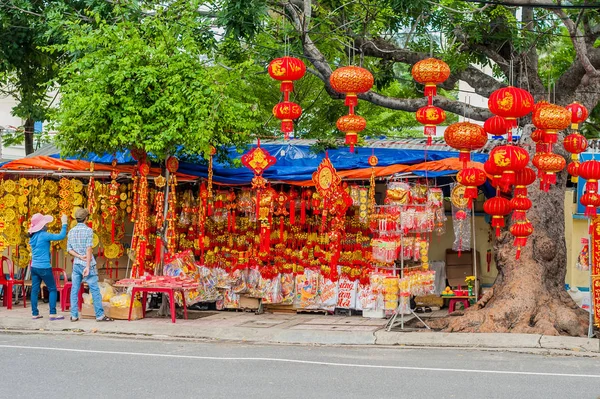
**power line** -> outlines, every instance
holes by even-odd
[[[479,0],[465,0],[466,2],[493,5],[497,5],[511,7],[526,7],[535,8],[558,9],[600,9],[600,3],[579,5],[566,4],[544,3],[539,3],[517,4],[501,1]]]

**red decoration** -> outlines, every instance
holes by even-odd
[[[579,154],[585,151],[588,146],[588,142],[586,138],[582,135],[578,133],[573,133],[564,138],[563,145],[566,150],[572,154],[572,160],[579,160]]]
[[[355,107],[358,103],[357,94],[368,92],[372,87],[374,83],[373,75],[366,69],[356,66],[347,66],[336,69],[330,76],[330,83],[332,88],[337,92],[346,94],[345,106]],[[352,107],[350,112],[353,113]]]
[[[565,168],[566,162],[562,156],[552,153],[539,153],[534,156],[532,163],[537,167],[541,179],[540,184],[541,189],[547,192],[551,184],[556,184],[556,174]]]
[[[443,123],[446,119],[446,114],[444,110],[438,107],[432,105],[428,105],[417,110],[416,115],[416,119],[419,123],[424,124],[424,134],[427,138],[427,145],[431,145],[432,137],[436,137],[436,125]]]
[[[166,166],[167,170],[171,173],[176,173],[179,168],[179,162],[177,158],[173,156],[170,156],[166,161]]]
[[[544,137],[546,132],[542,129],[537,129],[533,131],[531,135],[531,139],[536,143],[536,152],[548,152],[548,145],[544,143]]]
[[[241,161],[244,166],[252,171],[255,175],[260,176],[267,169],[276,163],[276,159],[272,156],[267,151],[260,147],[260,140],[256,147],[252,149],[241,157]]]
[[[453,148],[460,150],[459,159],[465,163],[470,161],[470,151],[482,148],[487,142],[487,135],[482,127],[476,124],[469,122],[460,122],[449,125],[444,133],[444,138],[447,144]]]
[[[512,220],[526,220],[526,211],[530,209],[532,205],[532,201],[528,198],[524,196],[514,196],[510,201],[510,206],[513,211]]]
[[[433,58],[428,58],[415,63],[411,72],[414,80],[421,84],[425,85],[424,95],[430,98],[437,95],[437,90],[436,85],[443,83],[449,78],[451,72],[448,64],[441,60]]]
[[[502,176],[502,170],[501,170],[493,163],[492,159],[488,158],[489,159],[484,162],[484,170],[487,174],[492,176],[493,177],[492,181],[492,185],[498,189],[500,184],[500,180]]]
[[[595,192],[587,192],[580,197],[580,203],[586,207],[584,215],[588,217],[593,217],[597,215],[597,209],[600,205],[600,195]]]
[[[493,139],[499,139],[503,137],[507,132],[508,128],[507,123],[504,117],[498,116],[497,115],[487,119],[484,124],[484,129],[486,133],[491,134]]]
[[[511,209],[509,200],[499,196],[497,196],[487,200],[484,204],[484,212],[492,216],[492,227],[496,227],[496,237],[500,237],[500,228],[505,226],[504,217],[510,213]]]
[[[578,170],[580,177],[586,180],[586,192],[598,192],[598,181],[600,178],[600,161],[590,160],[581,163]]]
[[[533,225],[527,220],[523,221],[520,221],[514,224],[510,227],[510,231],[513,236],[515,236],[514,246],[518,247],[517,248],[516,257],[517,261],[520,258],[521,248],[526,245],[528,237],[533,233]]]
[[[545,131],[544,138],[544,142],[551,145],[557,142],[557,137],[558,131],[565,129],[568,127],[571,121],[571,113],[566,108],[553,104],[547,104],[537,108],[532,117],[532,122],[536,127]]]
[[[281,81],[281,90],[284,94],[284,101],[289,101],[289,92],[293,91],[293,81],[301,79],[304,75],[306,71],[306,67],[303,61],[299,59],[287,56],[275,59],[268,65],[268,72],[271,77],[276,80]]]
[[[488,108],[496,115],[506,118],[508,138],[509,142],[512,141],[512,129],[517,126],[516,119],[523,117],[532,112],[534,104],[533,96],[525,90],[510,86],[495,91],[491,94],[488,100]]]
[[[294,128],[293,121],[299,118],[302,114],[302,108],[298,104],[291,102],[287,101],[283,101],[283,102],[276,104],[273,109],[273,114],[276,118],[281,120],[281,131],[284,132],[285,138],[286,140],[289,139],[289,133],[293,132]]]
[[[494,148],[490,153],[490,157],[489,157],[497,168],[502,171],[502,177],[499,185],[506,191],[514,184],[515,180],[514,174],[518,171],[524,169],[527,165],[530,159],[527,151],[520,147],[513,145],[502,145]]]
[[[517,196],[527,196],[527,187],[535,182],[536,178],[536,174],[530,167],[526,167],[519,171],[515,172],[515,183],[514,181],[515,186],[514,195]]]
[[[579,124],[585,121],[589,114],[587,108],[581,104],[577,102],[573,102],[565,107],[571,114],[571,128],[574,130],[578,130]]]
[[[577,160],[575,160],[568,164],[567,169],[568,172],[571,176],[571,182],[576,183],[578,182],[579,170],[580,165],[581,163]]]
[[[486,182],[487,178],[486,174],[483,170],[473,167],[468,167],[470,168],[465,168],[458,172],[457,176],[457,180],[461,185],[465,186],[464,197],[469,200],[469,207],[471,207],[472,200],[477,198],[478,194],[478,186],[482,185]]]
[[[363,131],[366,127],[367,122],[364,117],[352,114],[342,116],[338,119],[336,125],[338,129],[346,134],[346,142],[350,147],[350,152],[354,152],[354,146],[357,142],[358,136],[358,132]]]

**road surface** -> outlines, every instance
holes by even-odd
[[[284,346],[109,338],[99,335],[0,334],[0,388],[2,398],[55,398],[59,399],[106,398],[245,398],[434,398],[438,399],[455,398],[466,399],[477,398],[600,398],[600,358],[590,358],[444,349],[352,347]]]

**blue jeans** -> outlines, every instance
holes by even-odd
[[[102,298],[98,284],[98,277],[96,267],[90,267],[90,273],[85,277],[83,277],[84,266],[74,264],[73,266],[71,296],[70,298],[71,318],[78,318],[78,295],[82,282],[82,281],[87,283],[92,297],[96,319],[100,319],[104,317],[104,311],[102,305]]]
[[[50,315],[56,315],[56,310],[57,290],[51,267],[43,268],[32,267],[31,270],[32,281],[31,300],[32,316],[39,316],[38,303],[38,298],[40,291],[40,286],[42,281],[44,282],[49,292],[49,297]]]

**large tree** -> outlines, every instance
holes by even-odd
[[[319,78],[332,99],[341,97],[330,88],[329,79],[333,69],[350,61],[368,67],[382,83],[373,90],[358,97],[370,103],[395,110],[413,112],[427,103],[423,97],[398,97],[386,95],[385,90],[406,67],[433,54],[451,65],[452,74],[443,87],[452,91],[460,80],[468,83],[476,94],[487,97],[495,90],[511,83],[531,91],[536,100],[547,99],[548,87],[551,83],[552,101],[564,105],[576,100],[597,113],[600,96],[600,49],[597,44],[600,33],[600,17],[597,6],[585,1],[573,1],[561,7],[551,0],[504,0],[500,5],[490,1],[368,0],[251,0],[218,0],[213,3],[227,34],[237,38],[249,48],[262,45],[256,40],[257,32],[271,31],[273,35],[287,26],[294,30],[289,40],[311,65],[310,73]],[[489,294],[463,316],[444,320],[440,326],[451,331],[509,332],[585,335],[587,331],[587,313],[578,308],[563,288],[566,271],[566,247],[564,233],[564,201],[566,178],[564,172],[548,194],[533,186],[529,192],[535,205],[528,214],[536,229],[519,261],[515,261],[514,250],[509,234],[505,233],[495,244],[498,279]],[[434,103],[448,111],[482,121],[491,115],[487,109],[438,95]],[[567,52],[554,53],[554,49],[567,39]],[[525,137],[524,145],[531,144]],[[492,73],[484,72],[491,67]]]

